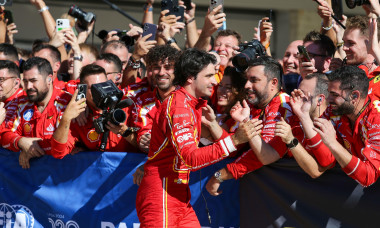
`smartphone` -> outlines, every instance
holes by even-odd
[[[76,102],[77,101],[83,98],[86,98],[87,86],[87,84],[79,84],[77,85],[78,93],[76,98]]]
[[[302,61],[305,62],[311,62],[311,60],[307,51],[305,47],[305,46],[300,45],[296,46],[298,47],[299,54],[302,55]]]
[[[152,36],[146,40],[155,40],[155,37],[157,29],[157,25],[148,23],[145,23],[143,26],[143,30],[142,37],[143,37],[149,34],[152,34]]]
[[[69,19],[57,19],[56,22],[56,30],[57,32],[63,29],[70,28],[71,28]]]
[[[171,14],[172,14],[176,16],[176,17],[180,16],[180,18],[176,21],[180,22],[184,22],[184,14],[185,8],[182,6],[174,6],[172,9],[172,13],[168,13]]]
[[[224,0],[210,0],[210,4],[209,8],[211,12],[213,10],[220,5],[224,6],[222,5],[224,4]],[[222,8],[220,11],[220,13],[221,13],[225,12],[223,11],[223,7]]]
[[[174,7],[178,7],[178,0],[162,0],[161,3],[161,11],[165,10],[169,10],[169,13],[166,14],[166,16],[172,14],[173,14],[173,9]]]
[[[258,41],[260,41],[260,29],[262,21],[263,20],[259,20],[257,27],[258,28],[257,33]]]
[[[8,20],[7,25],[9,25],[9,24],[13,23],[13,19],[12,12],[8,10],[4,10],[4,22],[7,18]]]
[[[184,2],[185,7],[186,5],[186,10],[191,10],[192,8],[191,3],[193,2],[190,0],[183,0]]]
[[[342,0],[332,0],[331,3],[334,14],[339,20],[343,20],[343,16],[342,18],[343,13],[343,9]]]

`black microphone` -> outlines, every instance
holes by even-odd
[[[134,102],[132,99],[128,98],[123,100],[122,100],[117,104],[115,108],[119,108],[122,109],[130,106],[135,103]]]

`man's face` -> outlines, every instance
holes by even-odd
[[[304,45],[314,66],[317,70],[317,72],[322,73],[323,73],[329,69],[325,69],[327,57],[327,53],[323,52],[321,49],[320,45],[314,43],[314,42],[309,41],[304,44]]]
[[[309,112],[311,114],[314,112],[317,107],[317,103],[318,99],[317,94],[315,94],[315,91],[317,83],[317,78],[314,78],[310,79],[303,79],[300,84],[298,88],[299,89],[307,96],[309,96],[310,93],[311,99],[311,106]]]
[[[345,90],[341,90],[340,88],[341,82],[337,81],[331,81],[333,82],[329,82],[328,89],[329,92],[328,101],[331,107],[334,114],[337,115],[346,115],[351,114],[353,113],[355,108],[353,104],[350,103],[351,99],[348,95]]]
[[[8,73],[8,69],[1,69],[0,72],[0,101],[3,102],[14,94],[14,93],[18,88],[19,83],[15,81],[17,80],[19,81],[18,77],[15,75],[11,75]]]
[[[245,89],[247,94],[247,100],[256,108],[262,108],[262,106],[266,104],[269,98],[269,91],[268,86],[270,82],[267,78],[264,73],[264,66],[259,65],[261,66],[258,66],[250,67],[246,72],[247,81],[245,85]]]
[[[287,48],[284,55],[283,60],[283,68],[284,74],[288,74],[293,73],[300,74],[299,67],[299,61],[297,57],[298,50],[297,46],[300,45],[301,45],[304,43],[300,40],[296,40],[298,41],[293,41]]]
[[[155,86],[162,91],[167,91],[172,87],[172,83],[174,79],[174,62],[169,62],[167,59],[162,62],[161,60],[159,63],[155,63],[150,67],[152,74],[152,81],[154,86]]]
[[[95,64],[104,68],[106,72],[107,79],[110,80],[111,80],[118,86],[121,82],[122,77],[121,76],[121,72],[118,72],[116,67],[114,63],[105,61],[106,60],[97,60],[95,63]]]
[[[368,52],[367,54],[367,49],[366,42],[368,42],[368,40],[365,36],[361,34],[359,29],[349,29],[351,30],[346,30],[344,33],[343,39],[344,43],[343,50],[344,50],[346,54],[347,64],[350,65],[358,65],[364,63],[366,59]]]
[[[84,82],[87,86],[86,101],[88,105],[97,110],[99,110],[93,101],[91,90],[92,85],[95,84],[102,83],[107,81],[106,75],[102,74],[95,74],[93,75],[89,75],[85,77]]]
[[[237,38],[234,36],[219,36],[215,41],[214,50],[219,54],[221,61],[220,60],[220,65],[225,66],[227,66],[229,61],[233,56],[234,49],[233,48],[234,46],[238,46],[239,44]]]
[[[124,71],[128,63],[129,53],[127,48],[125,47],[114,49],[116,48],[108,47],[105,51],[104,53],[110,53],[115,55],[119,57],[122,63],[122,71]]]
[[[215,77],[215,66],[214,64],[210,64],[203,69],[203,70],[198,73],[197,77],[193,82],[192,87],[194,91],[197,98],[202,97],[210,97],[213,91],[213,87],[218,84],[217,83]]]
[[[23,82],[24,86],[24,90],[26,91],[27,95],[29,101],[34,102],[39,102],[43,101],[46,97],[49,91],[49,85],[48,81],[50,80],[50,84],[52,79],[51,75],[44,78],[39,72],[36,66],[31,69],[24,72]]]

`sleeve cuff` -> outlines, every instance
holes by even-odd
[[[213,141],[216,142],[220,140],[225,138],[225,137],[229,136],[229,133],[225,130],[222,128],[223,132],[222,131],[222,135],[217,139]]]
[[[56,158],[62,159],[63,157],[69,153],[69,151],[67,151],[67,143],[61,143],[55,140],[53,136],[51,146],[52,146],[51,155]]]
[[[231,136],[227,136],[227,137],[219,141],[220,144],[223,149],[224,152],[227,157],[230,153],[231,153],[237,150],[237,149],[233,142],[231,138]]]
[[[312,138],[307,140],[307,143],[308,147],[312,149],[315,148],[321,144],[322,140],[319,134],[317,134]]]
[[[343,170],[347,175],[351,175],[356,171],[359,166],[360,162],[360,159],[356,158],[358,157],[352,156],[352,158],[348,165],[347,166],[343,168]]]

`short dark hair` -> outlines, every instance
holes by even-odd
[[[81,83],[84,83],[85,78],[90,75],[101,74],[107,75],[106,74],[105,69],[102,67],[95,64],[90,64],[83,67],[82,67],[79,78]]]
[[[37,57],[32,57],[27,60],[23,66],[23,72],[27,71],[33,68],[33,67],[37,67],[38,72],[45,78],[49,75],[53,75],[53,71],[49,61],[43,58]]]
[[[47,44],[41,44],[36,46],[35,46],[33,50],[32,55],[35,56],[35,52],[36,53],[44,49],[48,49],[50,51],[50,55],[52,58],[54,62],[61,62],[61,54],[59,50],[55,47],[51,45]]]
[[[0,60],[0,70],[5,69],[9,70],[8,71],[8,74],[16,76],[19,78],[20,78],[20,71],[18,66],[13,62],[9,60]]]
[[[119,40],[111,40],[113,41],[109,41],[103,44],[102,48],[101,46],[101,50],[100,52],[101,54],[105,53],[105,51],[108,47],[112,47],[114,49],[118,49],[124,47],[128,50],[128,48],[125,44],[125,43]]]
[[[337,69],[329,74],[328,78],[330,82],[337,81],[341,82],[340,89],[343,90],[347,90],[351,92],[355,90],[358,90],[365,98],[368,94],[369,82],[369,80],[364,70],[361,69],[355,66],[344,66],[342,67]]]
[[[105,54],[101,54],[97,59],[98,60],[103,60],[107,62],[108,63],[113,63],[116,68],[116,71],[120,73],[121,73],[122,69],[122,63],[119,57],[111,53],[103,53]]]
[[[166,58],[170,62],[175,62],[179,57],[181,53],[178,49],[175,48],[170,45],[159,45],[150,49],[146,56],[145,55],[144,59],[148,68],[154,64],[165,61]]]
[[[335,53],[335,49],[336,49],[333,41],[327,36],[316,31],[311,31],[304,37],[303,41],[304,45],[306,42],[312,42],[317,45],[319,45],[321,50],[329,57],[333,57],[333,56]]]
[[[210,64],[216,64],[216,58],[214,55],[210,54],[205,51],[196,49],[195,48],[191,48],[184,51],[181,55],[178,60],[175,64],[175,69],[174,71],[175,77],[173,81],[173,85],[177,85],[184,86],[188,78],[192,77],[196,78],[199,72],[201,71]]]
[[[6,56],[7,60],[14,61],[19,61],[17,49],[16,47],[10,44],[6,43],[1,43],[0,46],[0,53],[2,53]]]
[[[238,40],[238,44],[242,43],[241,42],[241,36],[237,31],[229,29],[225,29],[227,30],[222,30],[218,32],[215,38],[215,42],[219,37],[232,36],[233,36]]]
[[[328,95],[328,82],[329,82],[328,78],[325,74],[321,73],[311,73],[313,74],[309,74],[303,79],[305,80],[309,80],[314,78],[318,79],[317,80],[315,91],[315,94],[323,94],[326,98]]]
[[[260,56],[259,58],[253,59],[248,62],[248,69],[255,66],[264,66],[264,74],[267,78],[268,83],[272,79],[276,78],[278,82],[277,87],[279,89],[281,88],[282,82],[282,77],[283,73],[282,66],[273,58],[269,56]]]

